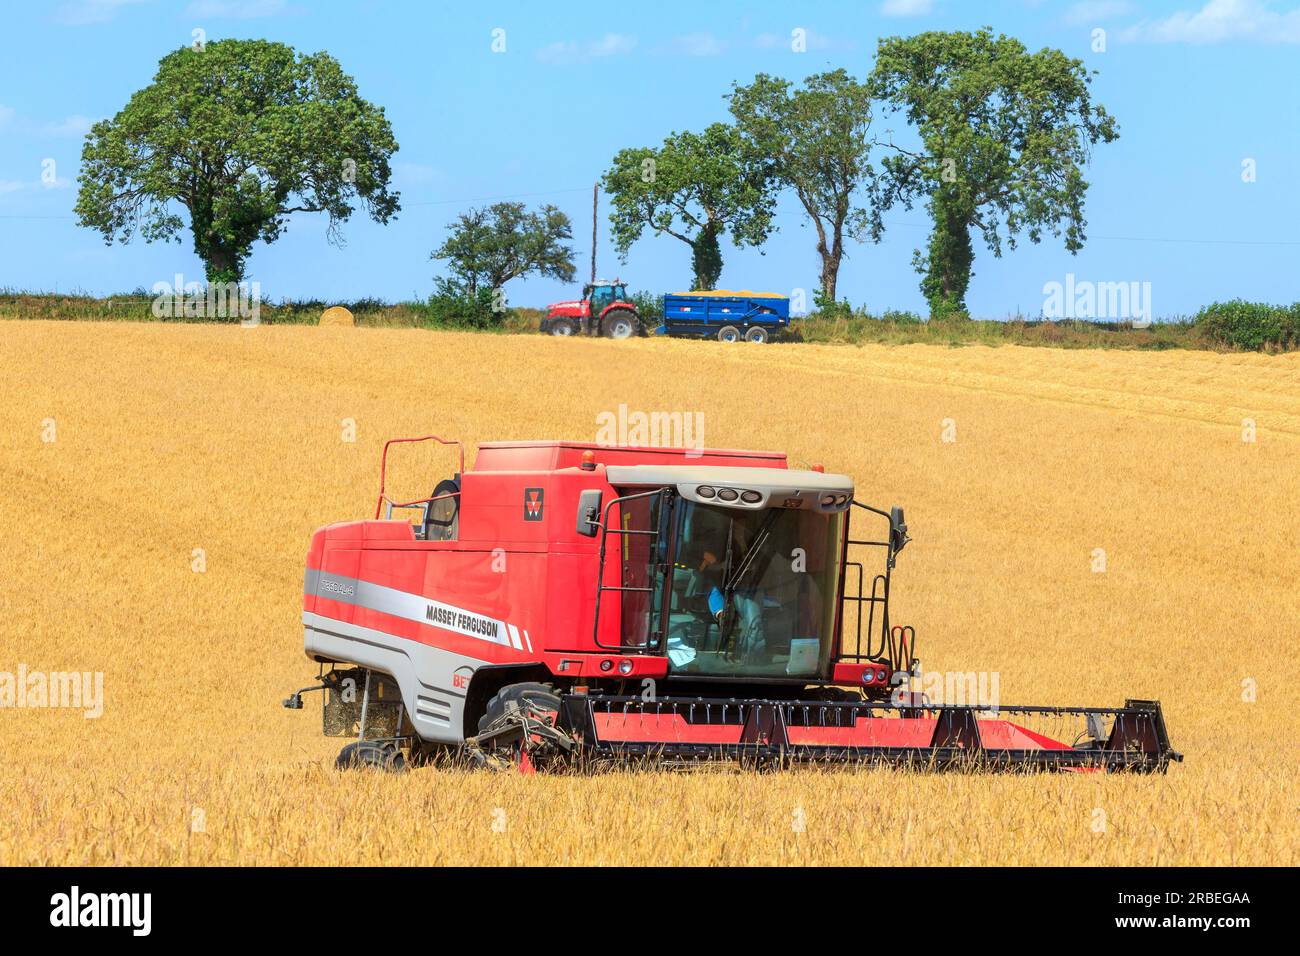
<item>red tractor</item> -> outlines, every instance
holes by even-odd
[[[625,284],[620,280],[598,280],[585,286],[581,300],[565,301],[550,305],[540,327],[541,333],[559,336],[584,335],[597,335],[615,339],[623,339],[638,335],[645,334],[641,318],[634,303],[628,297]]]
[[[751,766],[858,761],[916,766],[1161,771],[1174,759],[1158,701],[1131,700],[1119,709],[938,702],[910,688],[919,671],[912,628],[891,624],[890,581],[897,557],[909,539],[901,508],[885,510],[857,501],[850,476],[789,468],[782,452],[629,447],[550,441],[481,444],[474,470],[466,472],[462,447],[457,471],[417,501],[393,501],[385,491],[388,451],[396,442],[450,442],[428,435],[386,444],[374,519],[330,524],[313,534],[306,561],[303,622],[305,655],[320,666],[317,685],[295,692],[284,705],[299,710],[306,690],[324,690],[324,733],[352,738],[337,763],[398,768],[448,750],[495,766],[645,759],[682,763],[723,757]]]

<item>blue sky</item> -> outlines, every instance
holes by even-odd
[[[1088,245],[1073,257],[1052,237],[995,258],[978,245],[968,304],[981,318],[1040,312],[1044,285],[1073,273],[1079,280],[1149,282],[1156,316],[1187,314],[1208,301],[1236,296],[1289,302],[1300,298],[1300,0],[1123,0],[966,2],[962,0],[868,0],[854,3],[726,2],[586,3],[306,2],[302,0],[57,0],[6,8],[0,77],[0,287],[105,294],[203,273],[189,243],[106,245],[72,217],[81,142],[90,121],[115,114],[153,76],[159,59],[203,29],[208,39],[260,37],[336,56],[368,99],[385,107],[400,145],[394,176],[404,210],[384,228],[358,214],[344,227],[345,249],[327,244],[324,217],[296,215],[278,243],[256,246],[248,270],[268,297],[425,297],[439,265],[428,257],[457,211],[504,197],[557,204],[573,218],[580,277],[589,268],[590,190],[618,148],[660,143],[669,133],[728,118],[723,93],[762,70],[794,79],[839,66],[865,77],[880,36],[989,25],[1036,48],[1057,47],[1097,70],[1093,94],[1120,122],[1121,138],[1096,150],[1090,170]],[[926,213],[920,208],[890,213],[881,244],[852,244],[840,274],[840,296],[873,308],[923,308],[910,256],[927,235]],[[789,197],[781,202],[777,232],[761,251],[725,249],[722,286],[786,291],[815,287],[818,266],[812,230]],[[634,288],[671,292],[689,284],[689,251],[672,237],[645,237],[622,265],[611,248],[603,204],[597,250],[601,274],[621,274]],[[574,294],[574,287],[533,278],[507,287],[511,303],[537,306]],[[794,29],[806,31],[807,51],[790,50]],[[505,53],[492,52],[494,29],[504,30]],[[1096,29],[1105,30],[1105,52],[1092,51]],[[1242,181],[1246,160],[1254,160],[1255,182]]]

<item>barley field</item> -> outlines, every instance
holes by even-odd
[[[1296,864],[1300,591],[1300,354],[1275,356],[930,346],[731,345],[655,340],[612,342],[380,329],[0,321],[0,528],[0,672],[103,672],[102,716],[67,708],[0,708],[0,864],[93,864]],[[854,475],[861,499],[905,506],[914,541],[898,560],[894,619],[915,625],[926,670],[997,671],[1004,703],[1116,706],[1129,696],[1161,699],[1175,748],[1186,755],[1166,776],[977,776],[846,770],[768,774],[629,772],[579,778],[422,769],[400,777],[332,770],[340,741],[320,736],[319,694],[296,713],[279,702],[315,674],[301,652],[302,556],[315,527],[373,510],[379,449],[385,438],[434,432],[466,440],[594,437],[597,414],[623,404],[635,410],[703,411],[707,445],[783,449],[797,462]],[[411,459],[410,491],[425,495],[450,462]]]

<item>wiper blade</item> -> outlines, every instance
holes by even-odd
[[[725,595],[730,596],[754,565],[756,559],[770,535],[770,529],[778,514],[777,509],[770,509],[756,535],[754,541],[742,556],[738,567],[729,580],[724,585]]]

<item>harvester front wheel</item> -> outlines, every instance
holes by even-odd
[[[552,684],[537,682],[521,682],[504,686],[489,700],[484,714],[479,718],[478,727],[480,733],[486,732],[492,724],[504,715],[507,709],[507,702],[513,701],[517,704],[530,703],[537,709],[558,714],[561,701]]]
[[[473,749],[478,752],[479,758],[500,768],[506,764],[521,764],[525,742],[517,731],[502,735],[500,731],[515,722],[520,732],[527,733],[527,724],[508,717],[511,711],[515,711],[516,718],[526,717],[554,725],[560,709],[560,699],[552,685],[538,682],[521,682],[502,687],[490,700],[478,723],[479,737],[475,740]],[[531,736],[533,742],[540,740],[535,732]]]
[[[566,319],[556,319],[551,322],[549,329],[550,334],[554,336],[571,336],[575,334],[575,329],[573,323]]]

